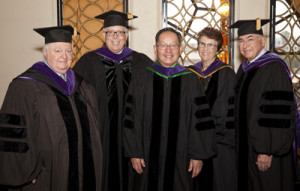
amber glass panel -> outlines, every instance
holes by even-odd
[[[73,37],[74,53],[74,59],[73,64],[85,53],[92,50],[102,46],[104,42],[102,34],[103,21],[98,19],[94,19],[94,17],[110,10],[114,10],[118,11],[123,12],[124,6],[123,0],[63,0],[63,24],[66,25],[68,24],[74,27],[79,31],[80,35],[76,37]]]

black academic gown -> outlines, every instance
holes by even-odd
[[[161,75],[148,70],[144,70],[139,73],[139,77],[132,82],[126,100],[124,127],[124,144],[126,156],[130,158],[144,158],[146,165],[141,175],[137,174],[131,167],[129,178],[129,189],[139,191],[187,191],[192,190],[192,181],[191,174],[188,170],[190,159],[196,159],[201,160],[209,158],[215,155],[215,141],[214,137],[215,133],[214,126],[207,99],[201,90],[196,76],[192,74],[188,74],[180,75],[186,72],[186,70],[170,78],[161,77]]]
[[[80,77],[76,76],[75,81],[75,87],[73,91],[70,95],[65,94],[61,88],[53,81],[45,75],[34,69],[31,68],[21,75],[22,78],[15,78],[10,84],[0,112],[0,184],[14,186],[14,189],[25,191],[87,191],[100,191],[101,185],[102,158],[100,134],[97,118],[97,110],[96,101],[93,88],[85,83]],[[52,73],[53,79],[64,81],[49,68],[48,72]],[[32,184],[33,179],[36,179],[36,183]]]
[[[194,189],[201,191],[201,190],[230,191],[234,190],[235,155],[235,140],[234,117],[234,90],[236,74],[228,65],[217,60],[207,69],[207,73],[201,72],[201,67],[190,67],[190,69],[199,77],[199,82],[209,101],[209,104],[212,111],[212,115],[215,123],[216,131],[217,155],[211,159],[205,160],[202,172],[195,179]],[[199,65],[200,66],[202,63],[196,63]]]
[[[239,69],[237,74],[236,99],[236,123],[238,127],[238,147],[237,151],[238,161],[238,172],[237,176],[238,182],[238,186],[237,190],[260,191],[294,191],[294,165],[292,144],[295,136],[294,103],[293,91],[291,81],[283,64],[276,61],[274,61],[258,68],[254,68],[248,72],[244,72],[242,66]],[[265,172],[259,171],[256,164],[258,154],[262,154],[273,155],[271,167]]]
[[[134,51],[129,55],[118,63],[111,59],[97,54],[97,50],[92,52],[88,53],[81,57],[74,67],[74,71],[82,75],[86,82],[95,87],[99,111],[99,116],[98,116],[100,123],[103,154],[103,184],[102,191],[127,191],[128,173],[128,161],[123,157],[122,144],[122,128],[121,124],[123,112],[123,103],[130,81],[135,78],[135,73],[137,69],[145,67],[153,63],[146,55]]]

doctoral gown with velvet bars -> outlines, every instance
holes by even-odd
[[[294,98],[292,84],[287,71],[287,68],[280,57],[272,53],[266,53],[248,66],[245,61],[238,70],[236,92],[237,90],[236,103],[236,122],[238,130],[238,147],[237,151],[238,161],[237,165],[238,169],[237,173],[238,185],[237,190],[260,191],[294,191],[294,177],[293,142],[295,135],[295,117]],[[256,164],[258,154],[262,154],[273,155],[271,166],[267,171],[263,172],[259,170]]]
[[[189,68],[192,71],[198,76],[199,82],[209,101],[209,104],[212,111],[212,115],[214,119],[216,131],[217,155],[211,159],[205,160],[202,170],[199,176],[195,178],[194,185],[195,190],[226,191],[233,191],[234,189],[235,156],[235,140],[234,117],[234,90],[236,74],[229,66],[229,65],[219,60],[215,60],[205,71],[202,71],[202,61]]]
[[[108,47],[104,47],[88,53],[81,57],[79,61],[75,65],[73,69],[83,77],[85,81],[95,87],[98,104],[99,112],[100,129],[102,142],[103,154],[103,186],[102,191],[127,191],[128,173],[128,161],[123,157],[122,144],[122,128],[121,123],[123,115],[123,104],[130,80],[135,78],[135,73],[137,69],[146,67],[154,62],[145,55],[134,51],[126,47],[121,54],[115,54],[109,51]]]
[[[131,83],[125,105],[124,126],[124,146],[126,156],[130,158],[144,158],[146,165],[142,174],[138,174],[131,167],[129,178],[129,190],[134,191],[163,191],[167,190],[172,191],[187,191],[192,190],[192,182],[191,173],[188,171],[190,159],[196,159],[201,160],[209,158],[215,155],[215,129],[208,102],[198,83],[197,77],[186,70],[172,72],[167,76],[157,71],[158,65],[154,64],[146,70],[140,72],[138,77]]]
[[[43,63],[39,62],[22,74],[13,80],[10,84],[0,112],[0,184],[14,186],[9,189],[28,191],[100,191],[101,185],[102,158],[101,143],[97,115],[96,99],[94,89],[83,81],[81,77],[75,75],[70,69],[67,73],[67,83]],[[33,179],[36,179],[36,183],[32,184]]]

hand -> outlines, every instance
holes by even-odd
[[[36,183],[36,179],[34,179],[33,181],[32,179],[32,184],[35,184]]]
[[[258,167],[259,170],[265,172],[263,171],[269,170],[267,169],[271,167],[272,157],[274,156],[270,155],[270,156],[263,154],[259,154],[257,158],[257,162],[256,163]]]
[[[196,177],[201,171],[203,165],[203,161],[201,160],[196,160],[192,159],[191,158],[190,163],[188,171],[189,172],[193,171],[192,172],[192,178]]]
[[[143,167],[145,167],[145,164],[144,159],[140,158],[131,158],[131,162],[133,167],[138,174],[144,173],[143,172],[142,166]]]

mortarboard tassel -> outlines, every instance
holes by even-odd
[[[127,18],[129,19],[133,19],[134,17],[134,15],[130,13],[127,13]]]
[[[74,27],[74,32],[73,34],[76,38],[77,34],[77,30],[76,27]]]
[[[256,20],[256,28],[257,32],[259,30],[261,30],[261,20],[262,19],[258,18]]]

